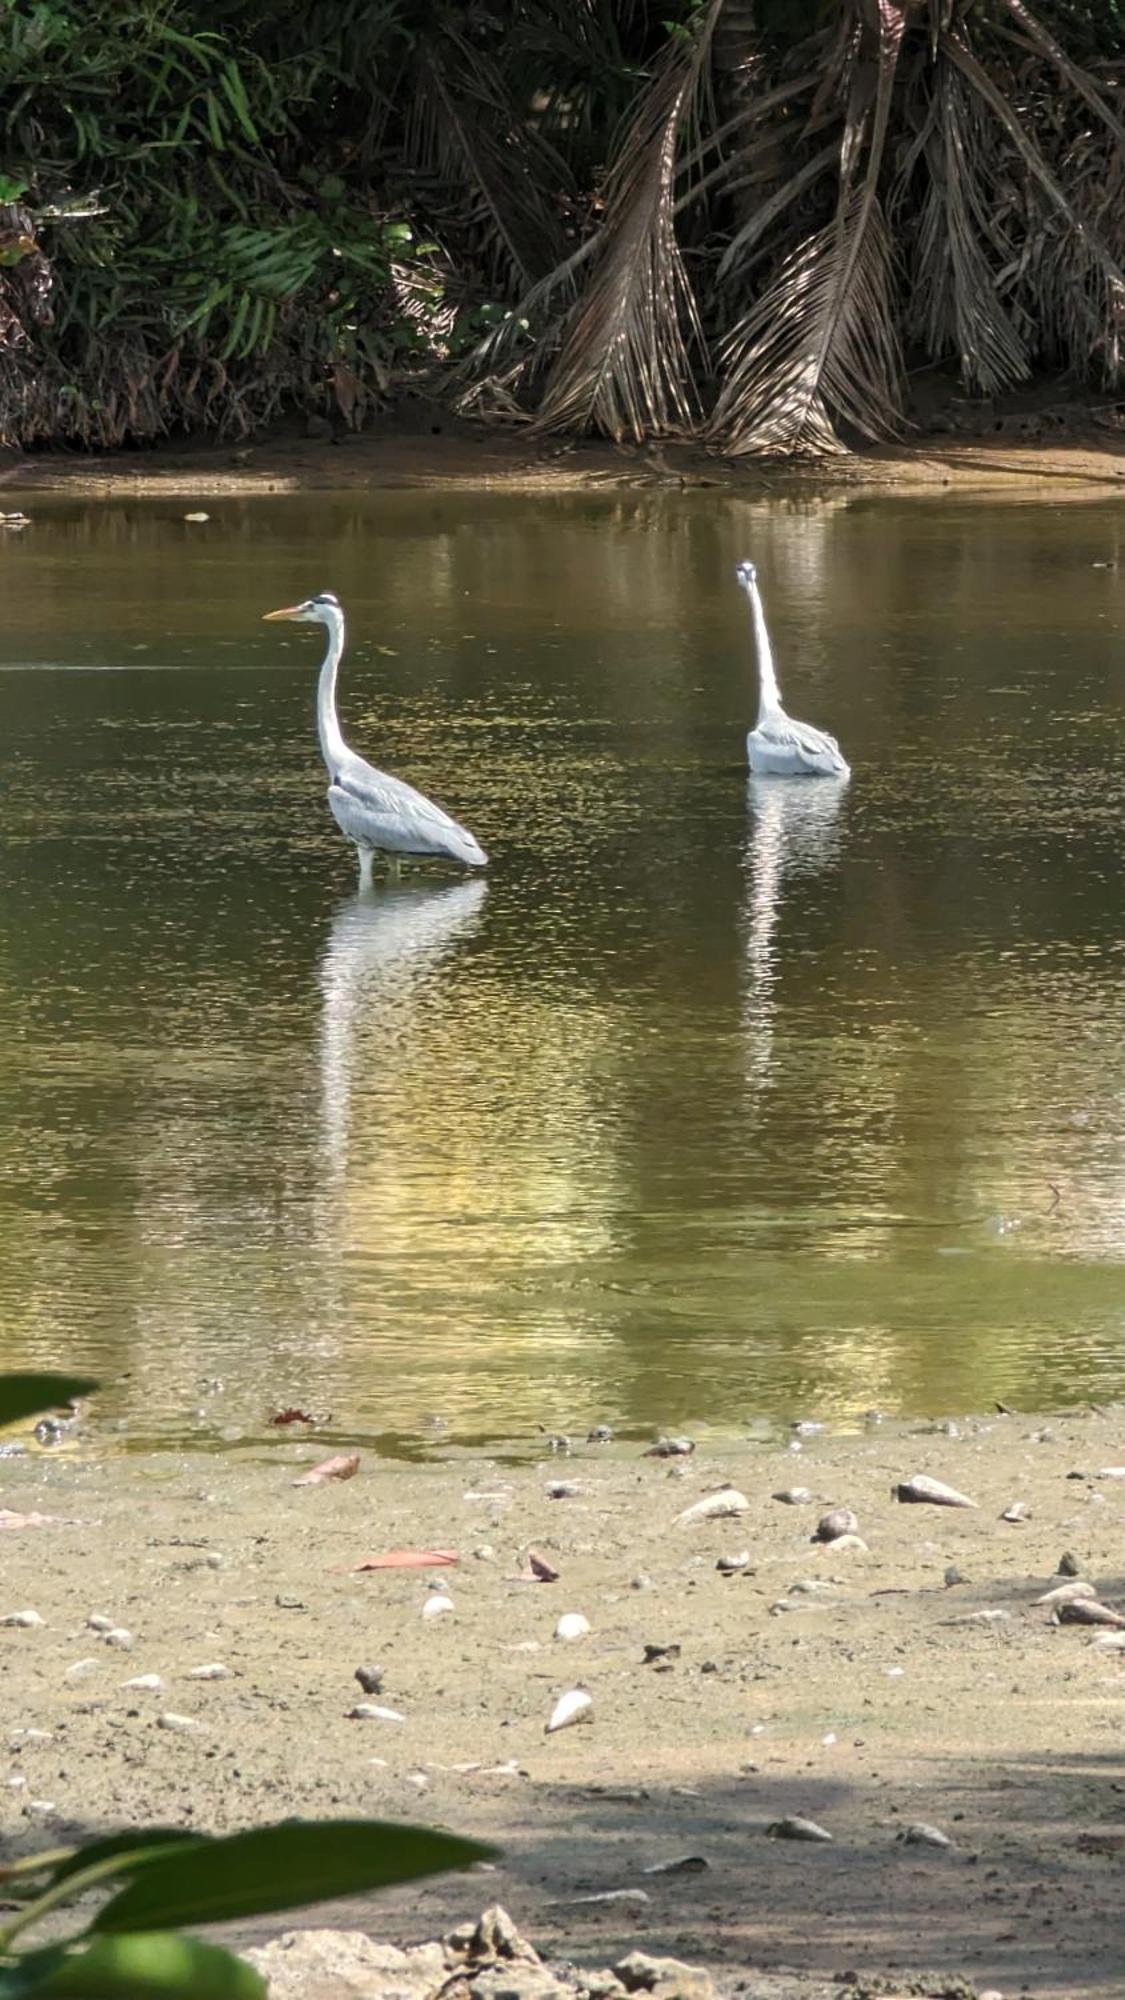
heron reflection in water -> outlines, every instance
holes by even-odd
[[[749,830],[747,848],[746,985],[744,1007],[748,1061],[747,1080],[760,1089],[768,1085],[772,1063],[778,958],[775,936],[788,884],[821,872],[833,865],[840,851],[842,830],[840,816],[847,789],[846,782],[796,786],[773,778],[751,777],[748,783]]]
[[[365,1074],[391,1071],[418,1056],[403,1057],[403,1045],[425,1016],[424,1003],[453,948],[476,930],[487,889],[486,881],[477,878],[442,889],[400,888],[360,893],[338,909],[319,968],[322,1003],[320,1074],[323,1142],[331,1179],[338,1183],[346,1173],[349,1153],[352,1090]]]

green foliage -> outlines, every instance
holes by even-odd
[[[228,1921],[374,1890],[489,1859],[494,1851],[470,1840],[413,1826],[364,1820],[288,1821],[219,1838],[174,1828],[134,1829],[70,1848],[29,1856],[0,1867],[0,1896],[17,1908],[0,1930],[0,2000],[265,2000],[266,1985],[252,1969],[226,1950],[179,1934],[173,1925]],[[21,1420],[95,1388],[97,1384],[54,1375],[0,1376],[0,1423]],[[38,1949],[17,1948],[16,1940],[75,1897],[104,1888],[111,1893],[77,1935]]]

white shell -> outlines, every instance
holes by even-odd
[[[942,1506],[975,1509],[979,1504],[943,1482],[923,1474],[918,1474],[905,1481],[898,1483],[893,1490],[893,1494],[900,1502],[913,1503],[925,1503]]]
[[[707,1495],[684,1510],[677,1518],[679,1523],[688,1524],[714,1519],[736,1517],[748,1512],[750,1503],[742,1493],[732,1488],[725,1488],[717,1492]]]
[[[105,1644],[123,1650],[131,1650],[135,1642],[133,1634],[125,1628],[116,1627],[104,1633]]]
[[[85,1622],[88,1628],[100,1634],[106,1634],[115,1628],[115,1621],[111,1618],[102,1614],[91,1614]]]
[[[574,1689],[563,1694],[558,1700],[545,1727],[545,1733],[552,1733],[577,1723],[590,1716],[592,1709],[592,1698],[584,1689]]]
[[[178,1733],[192,1733],[200,1730],[203,1726],[197,1719],[168,1711],[157,1718],[158,1726],[166,1730]]]
[[[579,1639],[589,1634],[591,1630],[590,1623],[582,1613],[571,1612],[562,1615],[557,1623],[554,1636],[557,1640],[570,1641]]]
[[[158,1691],[163,1687],[163,1683],[160,1676],[154,1673],[139,1675],[127,1680],[120,1684],[123,1689],[142,1691]]]
[[[17,1628],[31,1628],[43,1625],[44,1621],[41,1615],[35,1609],[23,1609],[4,1615],[0,1620],[0,1625]]]
[[[405,1719],[404,1715],[390,1708],[368,1703],[358,1703],[348,1713],[348,1719],[373,1719],[393,1723],[402,1723]]]
[[[428,1621],[454,1611],[454,1604],[452,1599],[443,1593],[434,1593],[424,1601],[421,1616]]]
[[[213,1681],[229,1677],[230,1670],[224,1664],[217,1662],[204,1664],[188,1671],[187,1678],[194,1680]]]

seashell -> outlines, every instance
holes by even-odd
[[[34,1609],[21,1609],[5,1615],[0,1620],[0,1625],[12,1628],[28,1629],[44,1625],[44,1621],[41,1615]]]
[[[750,1503],[743,1494],[732,1488],[723,1488],[694,1503],[676,1517],[679,1524],[689,1524],[714,1519],[736,1517],[748,1512]]]
[[[168,1731],[185,1734],[200,1731],[204,1725],[195,1718],[171,1712],[167,1712],[157,1717],[157,1726]]]
[[[1013,1524],[1023,1523],[1030,1519],[1030,1509],[1025,1502],[1017,1500],[1011,1503],[1000,1515],[1000,1520],[1006,1523]]]
[[[924,1822],[916,1822],[907,1826],[899,1835],[899,1839],[907,1843],[951,1850],[954,1844],[950,1838],[934,1825]]]
[[[545,1733],[552,1733],[590,1718],[592,1710],[592,1697],[583,1689],[573,1689],[559,1697],[545,1726]]]
[[[829,1832],[817,1823],[809,1819],[793,1815],[784,1817],[769,1824],[766,1829],[767,1836],[774,1838],[805,1841],[831,1842],[833,1837]]]
[[[947,1507],[976,1508],[979,1504],[942,1482],[923,1474],[899,1483],[892,1488],[892,1497],[903,1503],[925,1503]]]
[[[110,1617],[100,1614],[91,1614],[86,1621],[87,1628],[97,1633],[104,1635],[115,1629],[116,1621]]]
[[[1125,1629],[1125,1616],[1109,1607],[1099,1603],[1096,1598],[1065,1601],[1057,1605],[1053,1613],[1053,1622],[1060,1624],[1077,1624],[1107,1626]]]
[[[770,1496],[774,1501],[789,1505],[801,1505],[811,1503],[814,1496],[810,1490],[802,1486],[793,1486],[776,1491]]]
[[[557,1640],[566,1641],[573,1641],[588,1635],[591,1630],[590,1624],[583,1614],[574,1612],[564,1614],[559,1618],[554,1635]]]
[[[348,1713],[347,1719],[378,1720],[393,1723],[402,1723],[405,1719],[404,1715],[390,1708],[368,1703],[358,1703]]]
[[[750,1553],[747,1549],[736,1553],[727,1553],[719,1557],[716,1563],[716,1568],[720,1574],[729,1575],[738,1573],[748,1568],[750,1563]]]
[[[359,1683],[364,1693],[371,1694],[381,1693],[385,1672],[381,1666],[359,1666],[355,1671],[354,1677]]]
[[[229,1677],[230,1671],[224,1664],[217,1662],[203,1664],[188,1671],[187,1678],[200,1681],[216,1681]]]
[[[432,1620],[454,1611],[455,1607],[452,1599],[444,1593],[435,1593],[426,1599],[422,1607],[422,1617],[426,1620]]]
[[[626,1905],[639,1907],[650,1903],[651,1899],[647,1891],[637,1888],[619,1888],[612,1890],[586,1893],[548,1904],[547,1908],[605,1905]]]
[[[710,1865],[704,1856],[696,1854],[688,1854],[676,1858],[647,1865],[640,1871],[647,1876],[662,1876],[676,1874],[700,1873],[706,1871]]]
[[[109,1646],[124,1650],[131,1650],[135,1642],[133,1634],[125,1628],[115,1627],[103,1634],[105,1643]]]
[[[663,1458],[692,1455],[696,1445],[692,1439],[682,1436],[660,1436],[654,1445],[646,1450],[643,1455]]]
[[[1101,1479],[1114,1480],[1125,1480],[1125,1466],[1101,1467],[1094,1477]]]
[[[835,1541],[845,1535],[854,1535],[858,1533],[859,1524],[857,1516],[850,1508],[840,1506],[832,1509],[821,1518],[811,1540],[827,1543]]]
[[[158,1691],[164,1686],[161,1677],[153,1672],[133,1677],[120,1684],[123,1689],[150,1692]]]
[[[1037,1605],[1050,1605],[1076,1601],[1097,1599],[1096,1587],[1084,1579],[1073,1579],[1048,1590],[1033,1601]]]

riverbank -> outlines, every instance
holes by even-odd
[[[369,1814],[442,1823],[502,1847],[499,1869],[313,1915],[307,1921],[373,1928],[396,1943],[432,1937],[498,1899],[543,1951],[603,1966],[635,1946],[707,1965],[725,1991],[748,1969],[899,1975],[935,1967],[999,1991],[1073,2000],[1105,1990],[1119,1972],[1121,1867],[1125,1848],[1125,1652],[1100,1644],[1100,1628],[1055,1623],[1040,1598],[1074,1567],[1113,1605],[1125,1596],[1125,1421],[1120,1412],[1045,1420],[1005,1414],[943,1430],[875,1426],[863,1437],[801,1436],[788,1448],[743,1442],[664,1459],[610,1441],[522,1466],[466,1455],[440,1465],[387,1464],[364,1450],[353,1478],[300,1487],[293,1480],[336,1448],[329,1434],[226,1455],[98,1455],[97,1436],[2,1461],[0,1507],[48,1519],[6,1527],[3,1615],[30,1610],[41,1621],[0,1627],[6,1701],[8,1828],[20,1850],[136,1819],[221,1829],[286,1814]],[[976,1508],[897,1503],[891,1485],[921,1472],[955,1486]],[[810,1540],[829,1504],[854,1508],[863,1546]],[[371,1557],[425,1549],[454,1552],[456,1563],[426,1570],[356,1568]],[[558,1696],[581,1686],[593,1701],[581,1724],[544,1733]],[[726,1485],[746,1502],[733,1516],[692,1521],[683,1512]],[[790,1814],[821,1824],[831,1842],[767,1837]],[[583,1614],[591,1631],[570,1642],[553,1635],[563,1613]],[[903,1838],[916,1821],[936,1826],[949,1848]],[[382,1670],[374,1693],[356,1685],[359,1666]],[[238,1934],[244,1944],[285,1927],[276,1921]],[[535,1581],[530,1549],[559,1577]],[[439,1589],[454,1609],[424,1614]]]
[[[769,463],[719,460],[693,447],[670,445],[635,447],[537,436],[525,429],[496,429],[472,425],[435,408],[424,422],[387,422],[361,435],[326,439],[284,434],[241,448],[175,445],[113,454],[0,454],[0,495],[17,496],[64,491],[76,497],[119,496],[212,497],[376,488],[486,489],[532,493],[610,490],[633,487],[724,490],[759,496],[858,490],[934,496],[948,491],[987,492],[1008,498],[1093,497],[1124,489],[1125,433],[1096,428],[1052,430],[1043,424],[980,433],[936,435],[834,459]]]

